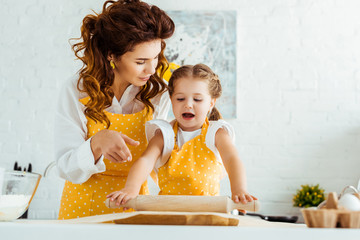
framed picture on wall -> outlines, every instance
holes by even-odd
[[[236,29],[236,11],[167,11],[168,15],[172,18],[176,26],[174,35],[170,39],[166,41],[167,47],[165,51],[165,55],[170,63],[181,65],[203,63],[209,66],[220,78],[223,89],[222,95],[215,105],[225,119],[232,119],[236,118]]]

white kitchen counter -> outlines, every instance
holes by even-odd
[[[300,240],[313,239],[320,240],[324,239],[329,240],[335,240],[344,239],[349,240],[353,239],[360,240],[360,229],[322,229],[308,228],[304,225],[282,224],[278,226],[271,225],[258,227],[254,226],[240,226],[234,227],[212,226],[180,226],[158,225],[131,225],[109,224],[68,224],[35,220],[19,220],[12,222],[0,222],[0,240],[11,240],[33,240],[46,239],[55,240],[59,239],[74,240],[86,239],[87,240],[118,239],[116,240],[131,239],[165,239],[169,240],[210,239],[218,239],[222,240],[233,239],[285,239]]]

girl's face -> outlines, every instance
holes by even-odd
[[[158,57],[161,51],[161,40],[157,39],[152,41],[141,43],[134,47],[133,51],[129,51],[124,54],[116,59],[112,58],[116,67],[115,66],[114,72],[115,76],[115,80],[119,80],[123,83],[131,84],[137,86],[142,86],[146,84],[152,74],[154,74],[156,70],[155,69],[158,63]],[[110,56],[110,60],[112,56]]]
[[[180,78],[175,81],[174,86],[174,91],[171,97],[172,106],[174,115],[178,123],[182,130],[187,131],[193,131],[201,128],[205,120],[207,115],[211,108],[215,105],[216,99],[212,99],[209,93],[208,88],[207,82],[204,80],[193,78]]]

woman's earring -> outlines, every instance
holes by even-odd
[[[113,61],[114,60],[110,60],[110,65],[112,69],[115,69],[115,65]]]

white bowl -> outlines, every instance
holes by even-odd
[[[0,173],[0,187],[1,191],[0,200],[0,221],[11,221],[16,219],[20,217],[28,208],[39,184],[41,178],[41,174],[18,171],[7,171]]]

